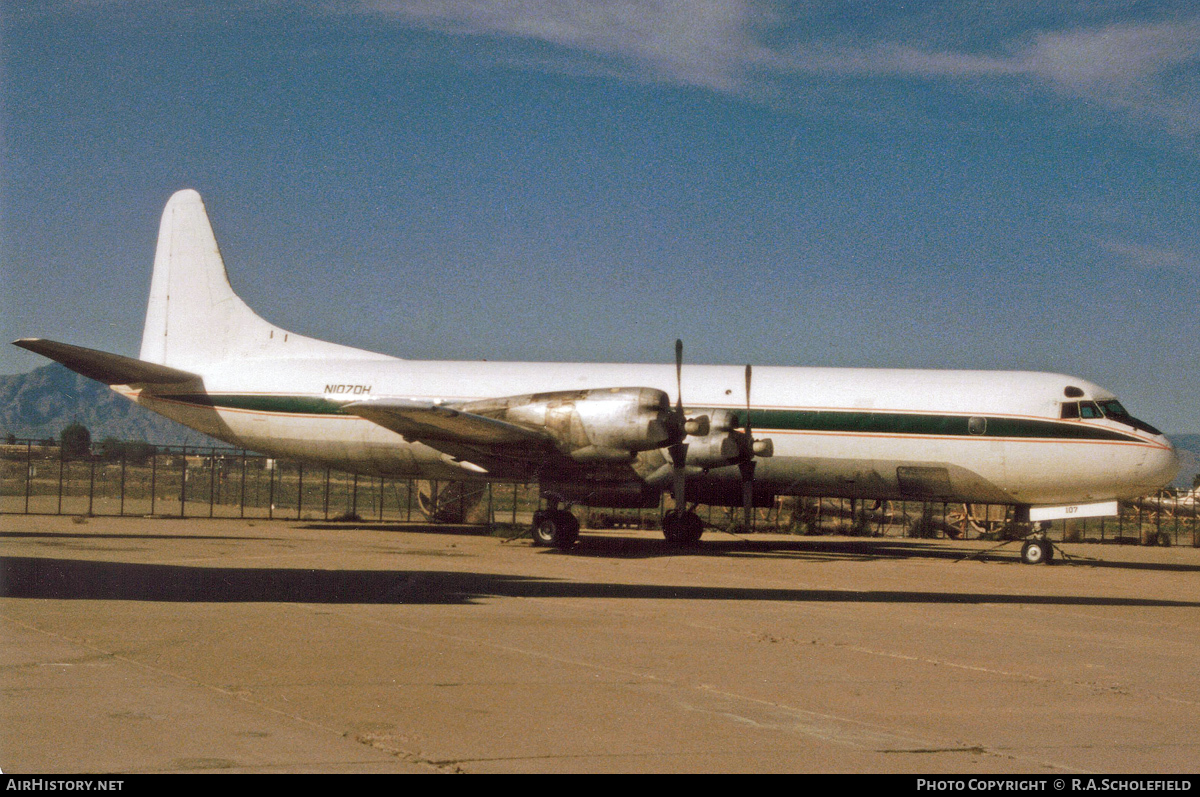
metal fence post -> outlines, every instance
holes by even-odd
[[[246,468],[246,450],[242,448],[241,465],[241,483],[239,501],[239,517],[244,519],[245,507]]]
[[[304,466],[302,461],[299,463],[298,482],[297,509],[296,519],[300,520],[302,516],[303,481]]]
[[[1163,541],[1163,490],[1158,490],[1158,508],[1154,513],[1154,544],[1158,545]]]
[[[63,486],[65,461],[64,454],[64,448],[60,443],[59,450],[59,468],[58,489],[57,514],[62,515],[62,510]]]
[[[25,513],[29,514],[29,508],[31,491],[32,477],[32,442],[30,439],[27,443],[26,471],[25,494]]]
[[[157,454],[157,448],[155,448],[151,456],[151,487],[150,516],[154,515],[156,495],[156,476]]]
[[[210,465],[209,469],[210,481],[210,495],[209,516],[211,519],[214,515],[214,508],[216,496],[216,461],[215,448],[210,446]]]
[[[181,480],[180,503],[181,508],[180,517],[186,517],[186,485],[188,472],[187,471],[186,444],[181,449]]]
[[[95,460],[89,452],[89,484],[88,507],[87,515],[90,517],[93,516],[94,500],[95,470]]]
[[[126,452],[123,446],[121,451],[120,474],[120,492],[119,515],[124,516],[126,469]]]

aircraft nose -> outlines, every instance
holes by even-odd
[[[1165,437],[1161,439],[1165,445],[1162,449],[1156,449],[1145,459],[1144,466],[1148,482],[1152,482],[1155,490],[1160,489],[1171,482],[1180,471],[1180,463],[1178,455],[1173,445]]]

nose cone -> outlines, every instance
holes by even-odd
[[[1147,457],[1143,465],[1150,492],[1163,488],[1173,480],[1180,470],[1180,464],[1177,452],[1174,447],[1167,438],[1162,437],[1163,448],[1152,451]]]

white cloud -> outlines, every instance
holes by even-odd
[[[575,56],[605,59],[634,72],[641,78],[702,87],[736,95],[786,91],[790,80],[821,77],[888,78],[966,82],[974,86],[1017,81],[1075,100],[1083,100],[1165,128],[1187,138],[1200,134],[1200,17],[1177,17],[1167,21],[1093,21],[1063,18],[1060,29],[1022,29],[1019,19],[971,48],[929,47],[926,42],[952,39],[950,31],[919,24],[875,25],[870,33],[858,33],[837,22],[821,24],[812,5],[788,15],[769,0],[618,0],[609,3],[580,0],[362,0],[362,8],[412,26],[465,35],[506,37],[551,45]],[[970,19],[959,15],[949,24],[970,27]],[[859,8],[860,17],[886,9]],[[1000,28],[990,17],[986,30]],[[1038,24],[1049,25],[1044,14]]]
[[[1109,25],[1095,30],[1077,30],[1037,34],[1028,54],[1024,58],[1032,72],[1057,84],[1085,92],[1099,86],[1102,90],[1126,91],[1137,87],[1178,65],[1194,63],[1200,53],[1200,22],[1193,20],[1179,23]]]
[[[1200,257],[1176,249],[1157,247],[1111,240],[1098,242],[1101,248],[1133,267],[1148,270],[1177,272],[1192,275],[1200,274]]]
[[[1032,75],[1044,81],[1061,93],[1089,100],[1104,107],[1130,112],[1140,117],[1155,119],[1174,132],[1188,136],[1200,134],[1200,77],[1196,74],[1200,61],[1200,19],[1170,23],[1111,25],[1098,29],[1038,34],[1024,59]]]
[[[415,25],[455,33],[508,36],[555,45],[589,55],[622,59],[643,68],[652,77],[729,92],[738,91],[747,61],[754,59],[759,48],[753,34],[765,12],[749,0],[627,0],[599,3],[574,0],[432,0],[365,0],[365,8]]]

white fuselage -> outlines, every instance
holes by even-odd
[[[773,440],[774,457],[760,459],[756,481],[774,493],[887,498],[918,497],[1010,504],[1065,504],[1135,497],[1162,487],[1177,467],[1175,452],[1165,437],[1107,418],[1061,419],[1065,388],[1074,387],[1088,400],[1112,399],[1112,393],[1085,381],[1056,373],[761,367],[755,369],[751,406],[755,437]],[[399,399],[455,404],[488,398],[577,389],[636,386],[675,392],[675,369],[668,365],[411,361],[378,357],[373,359],[242,359],[199,368],[210,407],[191,394],[175,396],[160,388],[155,395],[117,388],[152,409],[223,440],[254,450],[365,473],[443,479],[506,478],[417,443],[361,417],[336,411],[350,400]],[[744,371],[740,366],[684,366],[683,391],[688,413],[746,409]],[[690,468],[689,479],[737,480],[736,466],[700,473]],[[968,419],[982,419],[980,434],[960,432]]]

